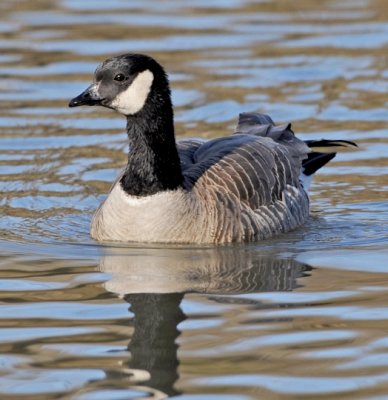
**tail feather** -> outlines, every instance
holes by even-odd
[[[306,140],[305,142],[309,148],[313,150],[310,154],[309,152],[307,159],[303,160],[302,165],[303,169],[303,173],[308,176],[313,174],[336,156],[336,152],[333,151],[335,147],[338,152],[342,148],[350,148],[357,147],[357,144],[353,142],[345,140],[330,140],[322,139],[320,140]]]
[[[324,153],[332,152],[333,151],[333,147],[338,147],[337,151],[339,151],[344,148],[351,148],[358,147],[357,144],[351,141],[343,140],[332,140],[323,139],[319,140],[306,140],[305,142],[308,146],[309,147],[314,149],[314,151],[318,151]]]
[[[308,158],[302,161],[302,170],[304,175],[309,176],[313,174],[322,167],[335,157],[336,153],[326,153],[312,152],[308,154]]]
[[[323,139],[321,140],[309,140],[305,141],[309,148],[314,150],[310,153],[309,153],[306,159],[302,161],[302,171],[300,179],[305,189],[309,189],[308,188],[311,182],[312,176],[315,172],[325,165],[336,156],[336,152],[333,151],[335,147],[338,152],[342,148],[352,148],[358,145],[353,142],[345,140],[329,140]]]
[[[346,140],[328,140],[326,139],[302,141],[296,138],[291,128],[291,124],[280,126],[276,126],[270,116],[264,114],[252,112],[254,113],[240,113],[235,133],[238,134],[248,134],[265,137],[269,137],[282,144],[286,145],[294,150],[293,157],[299,157],[299,159],[303,159],[302,164],[302,172],[300,178],[306,190],[311,182],[312,175],[336,156],[336,152],[350,148],[358,147],[356,143]]]

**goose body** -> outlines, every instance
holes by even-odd
[[[95,213],[91,227],[91,236],[98,241],[192,243],[224,243],[261,240],[296,228],[305,222],[309,214],[309,198],[300,176],[310,176],[336,154],[312,153],[310,149],[323,144],[327,146],[353,144],[345,141],[302,141],[295,137],[290,125],[276,126],[268,116],[256,113],[241,113],[235,134],[211,140],[187,139],[175,142],[172,105],[167,77],[162,67],[149,56],[130,54],[108,59],[97,68],[94,83],[80,95],[70,102],[70,106],[86,105],[101,105],[115,109],[126,116],[129,145],[128,163],[114,184],[108,196]]]
[[[290,162],[293,152],[285,145],[279,145],[271,139],[242,134],[231,136],[228,141],[224,138],[207,141],[193,140],[184,140],[177,143],[178,151],[181,157],[182,170],[184,179],[182,187],[142,197],[132,196],[125,192],[120,182],[121,178],[117,180],[107,198],[97,211],[93,219],[91,231],[92,237],[101,241],[113,240],[122,241],[216,243],[259,240],[293,229],[303,224],[309,213],[309,202],[307,194],[299,182],[299,170],[292,171]],[[300,155],[296,152],[296,160],[298,164]]]

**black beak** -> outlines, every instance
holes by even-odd
[[[75,107],[85,105],[93,106],[94,105],[99,105],[103,99],[98,93],[98,88],[96,84],[92,84],[83,92],[78,96],[72,99],[69,103],[69,107]]]

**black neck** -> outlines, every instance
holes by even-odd
[[[143,109],[136,114],[127,117],[127,129],[129,141],[129,148],[128,163],[124,174],[121,180],[121,184],[123,188],[128,194],[138,196],[145,196],[154,194],[163,191],[176,189],[181,185],[183,180],[181,171],[180,162],[175,141],[173,119],[173,114],[171,102],[169,97],[162,102],[149,99]]]

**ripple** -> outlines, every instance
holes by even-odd
[[[34,370],[20,370],[14,371],[6,377],[0,377],[0,392],[9,395],[31,395],[58,392],[67,392],[80,387],[92,381],[105,379],[106,375],[103,371],[96,369],[67,369],[63,368],[59,370],[36,369]]]
[[[21,148],[32,150],[39,150],[49,145],[51,149],[74,147],[82,147],[94,145],[111,147],[118,147],[113,143],[120,142],[120,149],[122,146],[123,136],[122,134],[116,135],[111,135],[101,134],[99,135],[82,135],[60,136],[52,135],[48,137],[6,138],[0,138],[0,146],[6,150],[17,150]],[[72,125],[75,122],[71,122]]]
[[[241,6],[250,2],[247,0],[193,0],[190,5],[174,0],[162,5],[156,1],[151,1],[152,9],[160,9],[161,11],[191,8],[191,7],[202,8],[233,8]],[[144,3],[138,0],[133,1],[129,4],[123,0],[114,0],[107,3],[103,0],[98,0],[94,2],[95,4],[91,5],[86,3],[82,4],[75,0],[61,0],[61,3],[68,8],[79,10],[93,10],[120,9],[137,9],[144,10]]]
[[[357,334],[351,331],[339,330],[333,331],[327,330],[323,330],[320,332],[308,331],[292,333],[271,335],[263,335],[257,338],[239,339],[234,342],[230,342],[225,345],[216,345],[211,349],[208,348],[203,351],[196,351],[197,356],[204,355],[218,355],[222,356],[227,352],[230,356],[234,353],[239,353],[257,351],[262,347],[281,347],[288,348],[295,345],[314,345],[314,343],[319,343],[323,345],[326,342],[337,342],[342,341],[345,343],[356,338]]]
[[[291,40],[282,43],[282,47],[331,47],[343,49],[358,49],[362,48],[367,49],[373,48],[374,49],[382,48],[388,44],[387,33],[385,30],[381,32],[365,32],[357,34],[328,35],[319,37],[317,36]]]
[[[203,35],[187,35],[160,37],[158,41],[145,39],[129,40],[131,39],[103,40],[78,40],[70,42],[68,41],[55,41],[36,43],[32,47],[36,51],[52,52],[57,51],[70,52],[82,55],[103,55],[115,53],[126,53],[130,48],[132,52],[172,51],[196,50],[222,48],[238,48],[257,41],[256,36],[230,34],[218,35]],[[24,48],[24,41],[0,41],[0,47],[5,48]],[[269,42],[277,39],[280,36],[274,33],[260,36],[260,41],[265,41]]]
[[[373,254],[373,265],[369,261],[372,253],[368,250],[353,250],[334,250],[322,252],[316,251],[309,251],[301,254],[297,257],[298,261],[307,263],[313,266],[318,266],[322,268],[339,268],[343,270],[356,271],[365,271],[379,273],[388,273],[387,263],[388,259],[388,250],[383,250],[381,249]]]
[[[71,328],[69,327],[55,327],[33,328],[21,327],[23,328],[2,328],[0,332],[0,343],[10,343],[29,340],[36,340],[45,338],[71,336],[102,332],[102,328],[82,327]]]
[[[366,389],[384,383],[388,378],[388,374],[382,374],[365,376],[339,377],[292,377],[277,375],[251,374],[243,374],[224,377],[223,376],[199,379],[195,380],[195,384],[211,386],[234,386],[239,387],[246,386],[258,388],[264,388],[275,393],[297,395],[316,395],[331,394],[349,392],[357,390],[361,387]]]

